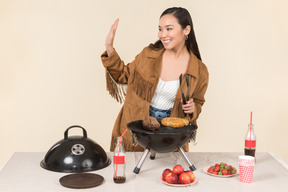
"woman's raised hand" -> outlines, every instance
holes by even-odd
[[[113,44],[115,35],[116,33],[117,27],[119,22],[119,18],[118,20],[117,18],[111,27],[109,32],[106,38],[105,45],[108,56],[110,56],[114,50]]]

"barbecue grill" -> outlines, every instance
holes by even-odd
[[[145,149],[138,163],[133,172],[137,174],[139,173],[142,166],[149,152],[151,152],[150,159],[155,159],[156,153],[164,153],[173,152],[177,150],[181,153],[183,157],[189,165],[189,169],[193,171],[196,170],[195,166],[191,163],[182,148],[183,145],[195,136],[197,128],[197,126],[192,124],[179,128],[166,127],[162,125],[158,130],[152,131],[144,129],[142,124],[142,120],[137,120],[139,121],[134,121],[127,124],[127,128],[132,132],[132,136],[134,140],[136,140]]]

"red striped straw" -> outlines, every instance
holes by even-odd
[[[251,144],[251,140],[252,126],[252,112],[251,110],[250,119],[250,142]]]
[[[118,155],[116,156],[119,156],[121,143],[122,139],[124,135],[128,130],[128,128],[126,128],[126,129],[122,134],[120,137],[119,146],[118,151]],[[114,178],[116,178],[117,177],[118,165],[119,164],[116,164],[116,168]]]

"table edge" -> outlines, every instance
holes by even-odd
[[[288,170],[288,165],[285,161],[278,157],[275,153],[271,152],[268,152],[275,160]]]

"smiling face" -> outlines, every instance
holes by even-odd
[[[174,15],[170,14],[168,14],[163,16],[162,16],[159,21],[159,28],[158,37],[161,41],[165,48],[165,49],[169,50],[180,49],[184,46],[185,46],[185,38],[190,32],[190,28],[189,24],[185,29],[182,29],[181,25],[179,24],[177,19]]]

